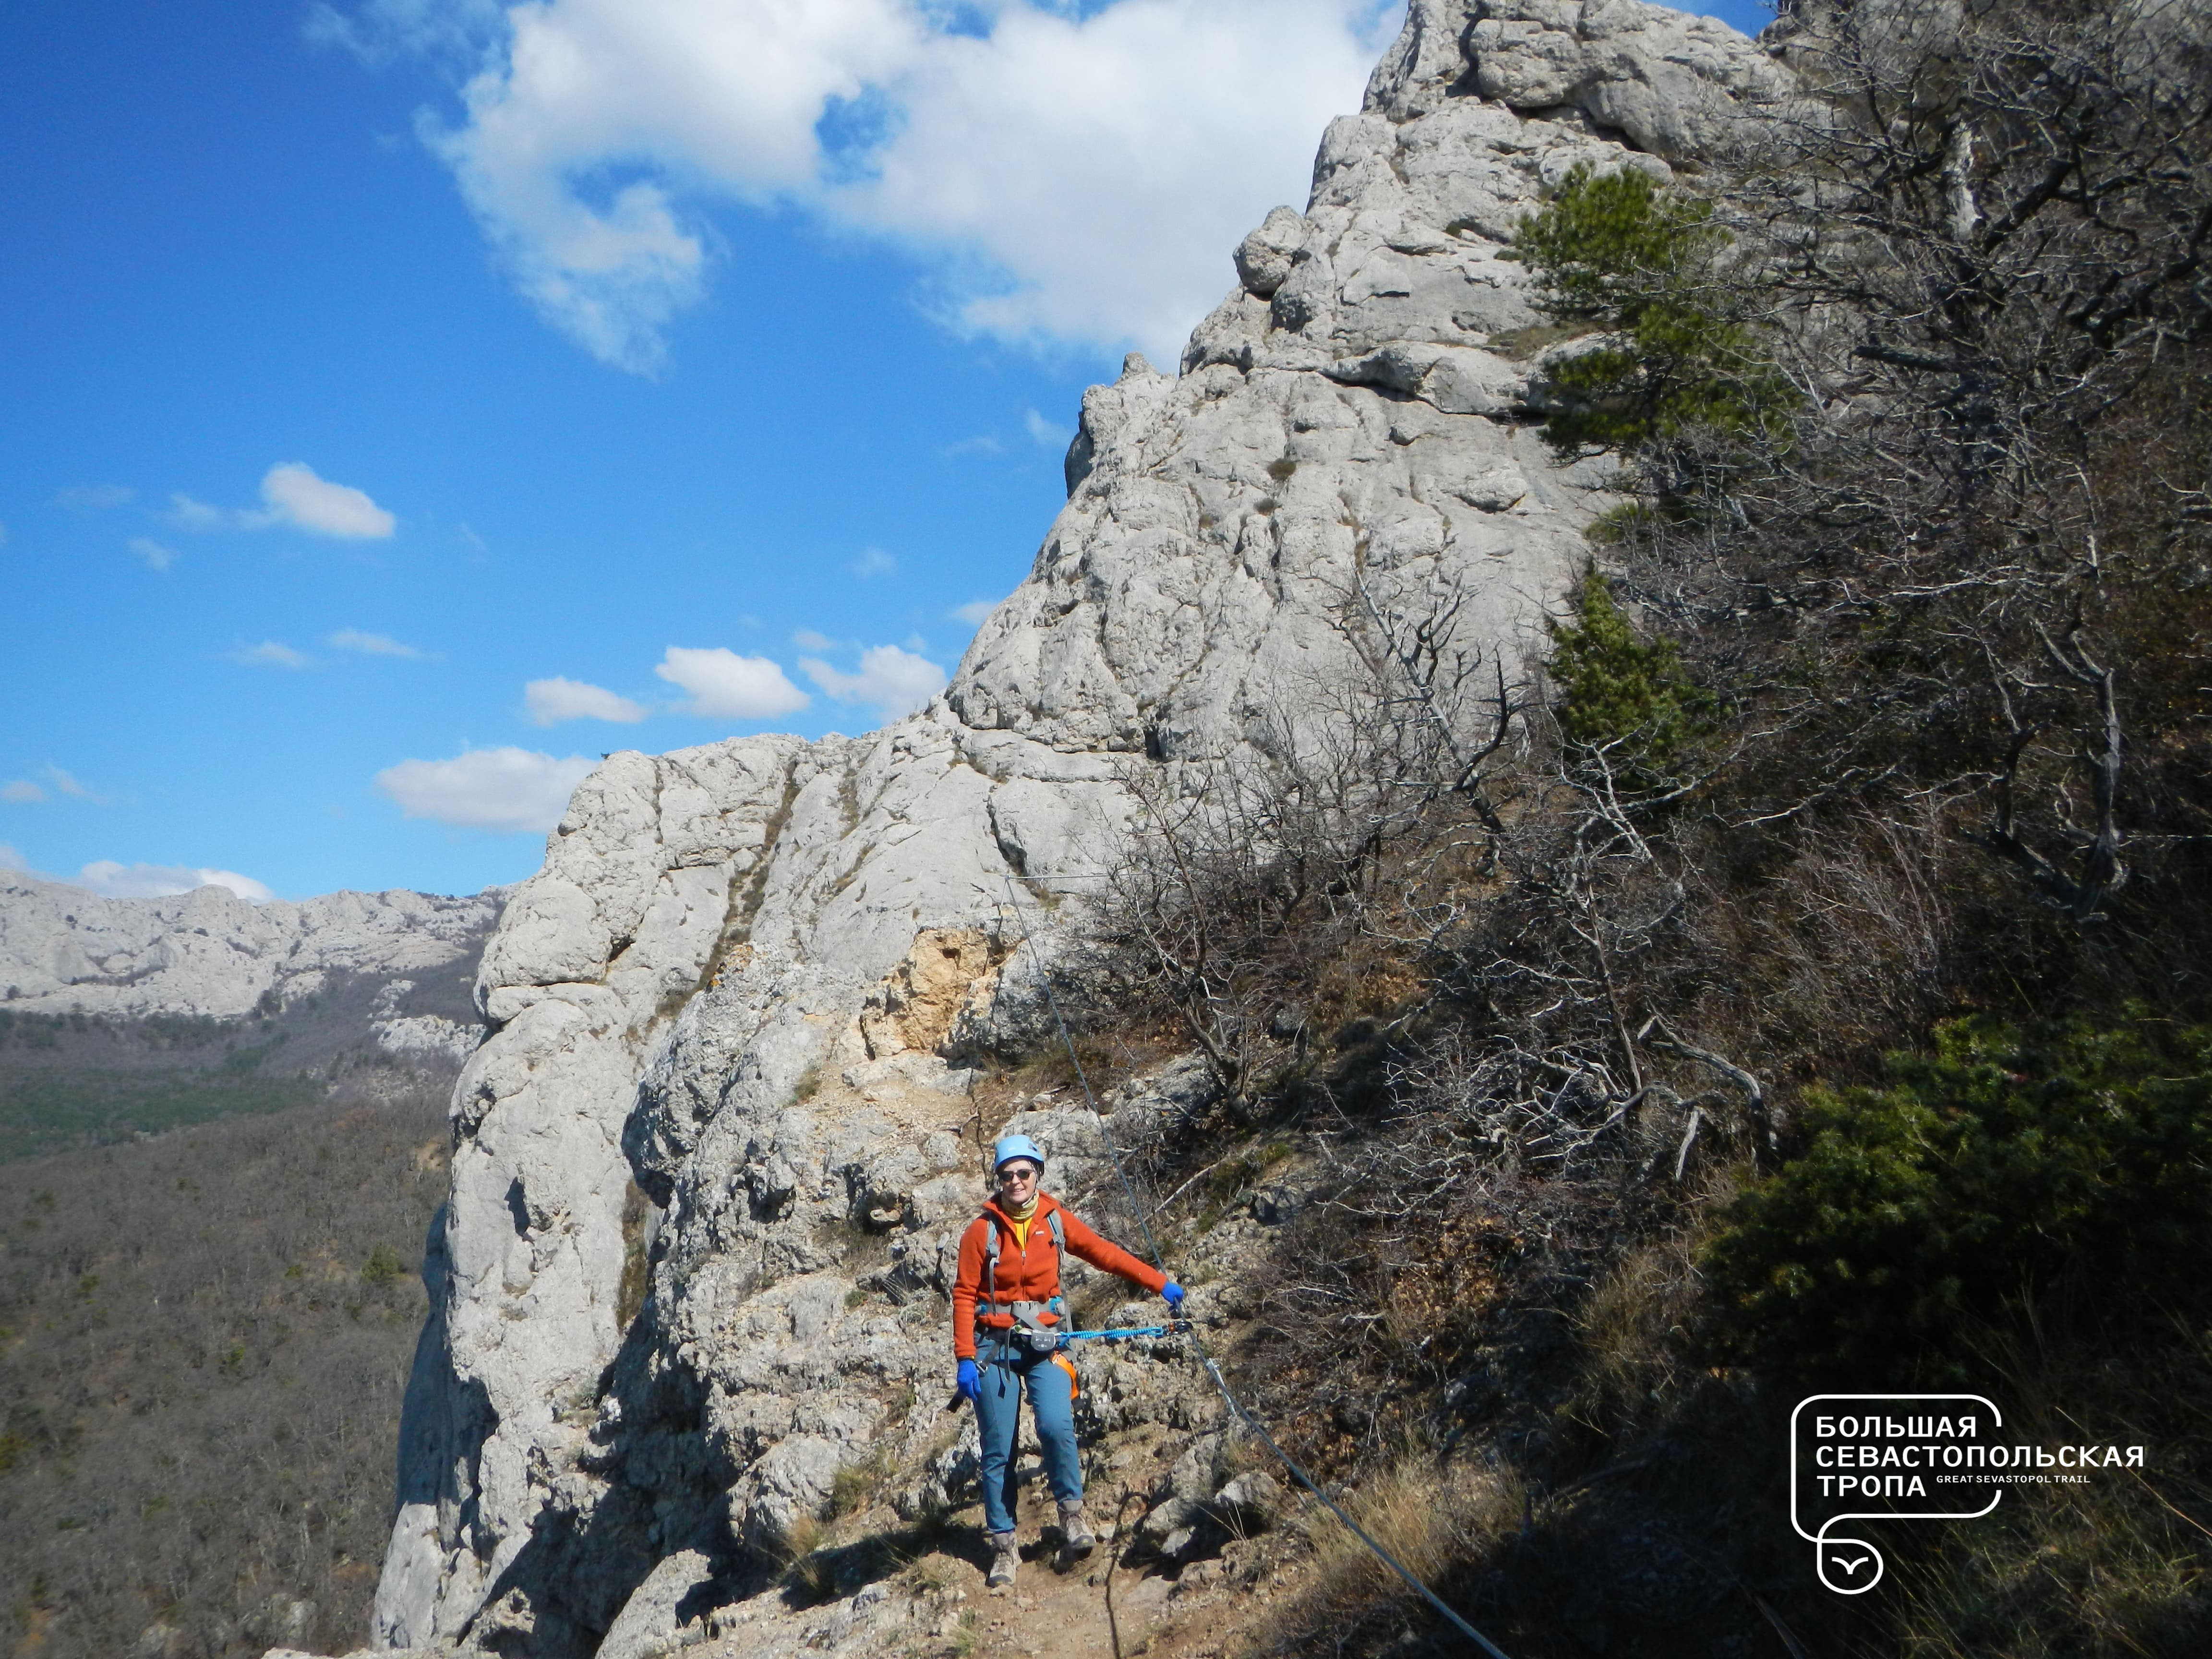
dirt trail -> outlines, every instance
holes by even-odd
[[[1118,1627],[1121,1659],[1214,1659],[1233,1650],[1237,1636],[1260,1628],[1269,1602],[1288,1585],[1285,1576],[1256,1590],[1232,1589],[1228,1581],[1236,1564],[1210,1559],[1185,1565],[1178,1580],[1147,1565],[1113,1567],[1112,1622],[1107,1614],[1106,1579],[1113,1556],[1108,1541],[1087,1561],[1063,1571],[1054,1552],[1036,1540],[1052,1507],[1026,1488],[1019,1511],[1025,1559],[1012,1595],[994,1595],[982,1589],[982,1540],[958,1561],[957,1579],[974,1614],[977,1659],[1113,1659],[1115,1628]],[[1085,1502],[1103,1539],[1125,1490],[1131,1494],[1123,1516],[1131,1528],[1145,1509],[1141,1488],[1103,1483],[1092,1486]]]
[[[799,1659],[808,1654],[908,1659],[1221,1659],[1243,1650],[1245,1637],[1265,1632],[1277,1601],[1292,1593],[1308,1563],[1280,1534],[1231,1543],[1221,1553],[1176,1568],[1153,1564],[1113,1566],[1109,1528],[1118,1512],[1132,1537],[1156,1468],[1147,1455],[1091,1485],[1086,1501],[1103,1544],[1087,1561],[1061,1566],[1053,1507],[1040,1480],[1026,1482],[1018,1511],[1024,1561],[1012,1589],[993,1593],[983,1583],[988,1557],[978,1508],[964,1511],[934,1547],[911,1557],[856,1597],[807,1609],[794,1607],[778,1591],[718,1613],[676,1640],[685,1659]],[[1106,1597],[1111,1570],[1114,1613],[1109,1623]],[[1160,1444],[1179,1449],[1180,1437],[1169,1436]],[[854,1533],[870,1530],[868,1516]]]

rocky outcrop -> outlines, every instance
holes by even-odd
[[[278,1006],[314,994],[331,975],[383,975],[423,972],[462,960],[477,950],[500,914],[501,891],[452,898],[398,890],[374,894],[341,892],[305,901],[253,904],[224,887],[210,885],[164,899],[113,899],[17,873],[0,873],[0,1005],[18,1012],[82,1012],[127,1019],[161,1014],[237,1018],[270,997]]]
[[[1705,159],[1729,151],[1758,131],[1760,114],[1783,103],[1796,84],[1789,73],[1725,24],[1627,0],[1478,0],[1464,34],[1474,91],[1483,98],[1528,114],[1577,110],[1598,128],[1618,133],[1634,148],[1674,161]]]
[[[959,1485],[958,1416],[942,1413],[951,1243],[979,1196],[980,1146],[1007,1115],[1048,1147],[1056,1189],[1080,1192],[1102,1166],[1098,1121],[1056,1099],[977,1103],[975,1065],[1037,1045],[1048,1029],[1037,973],[1123,831],[1127,771],[1294,744],[1358,668],[1363,620],[1462,601],[1462,643],[1514,659],[1581,561],[1594,479],[1556,465],[1534,431],[1536,317],[1506,246],[1519,217],[1577,163],[1670,173],[1778,94],[1777,70],[1741,36],[1633,0],[1568,4],[1416,0],[1360,111],[1329,126],[1304,210],[1278,208],[1235,251],[1237,285],[1194,333],[1176,375],[1131,356],[1115,385],[1090,390],[1067,462],[1069,496],[1024,582],[984,624],[949,689],[925,711],[863,739],[745,738],[660,757],[614,755],[580,788],[485,955],[476,993],[492,1033],[456,1087],[453,1189],[431,1261],[433,1300],[404,1425],[399,1510],[376,1607],[378,1641],[550,1655],[647,1651],[727,1604],[717,1652],[870,1651],[890,1613],[855,1595],[810,1636],[757,1595],[766,1566],[856,1465],[918,1472],[902,1501],[919,1512]],[[1206,1425],[1201,1400],[1167,1361],[1126,1354],[1091,1376],[1102,1424]],[[1110,1104],[1130,1136],[1203,1097],[1206,1073],[1185,1062]],[[1182,1548],[1210,1504],[1257,1513],[1269,1493],[1216,1494],[1194,1464],[1156,1545]]]

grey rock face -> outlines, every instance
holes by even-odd
[[[950,1412],[946,1302],[957,1235],[981,1196],[982,1147],[1000,1127],[974,1103],[972,1064],[1037,1048],[1052,1030],[1038,975],[1077,908],[1124,830],[1127,772],[1295,741],[1358,667],[1346,637],[1364,605],[1409,613],[1463,593],[1469,642],[1514,659],[1582,561],[1589,490],[1553,462],[1533,429],[1525,273],[1501,254],[1518,221],[1577,161],[1661,175],[1766,90],[1766,60],[1740,36],[1630,0],[1575,6],[1416,0],[1359,112],[1330,125],[1303,213],[1279,208],[1236,251],[1237,288],[1194,332],[1176,376],[1132,356],[1115,384],[1089,391],[1067,465],[1070,495],[1024,582],[982,626],[949,689],[924,711],[864,738],[745,738],[656,758],[617,754],[584,783],[486,953],[477,994],[494,1030],[457,1085],[453,1202],[404,1442],[400,1507],[376,1607],[377,1639],[392,1647],[466,1640],[554,1656],[658,1640],[710,1577],[766,1653],[799,1638],[836,1653],[888,1639],[881,1586],[793,1622],[757,1594],[763,1564],[868,1464],[908,1513],[955,1501],[975,1468],[968,1414]],[[1101,1433],[1148,1421],[1210,1428],[1209,1392],[1140,1345],[1086,1360],[1085,1397]],[[1097,1121],[1062,1096],[1014,1103],[1011,1122],[1043,1141],[1054,1191],[1110,1194]],[[1273,1493],[1216,1491],[1210,1455],[1176,1472],[1153,1533],[1177,1552],[1223,1515],[1261,1516]],[[1203,1101],[1204,1070],[1185,1061],[1108,1107],[1123,1139]],[[1229,1218],[1198,1249],[1224,1278],[1261,1223]]]
[[[1756,129],[1759,111],[1781,103],[1793,84],[1787,73],[1726,25],[1632,0],[1485,0],[1468,36],[1480,94],[1518,110],[1576,105],[1599,126],[1620,130],[1638,148],[1671,159],[1726,152]]]
[[[1405,29],[1370,82],[1366,107],[1397,120],[1431,114],[1451,99],[1472,94],[1524,115],[1580,116],[1635,148],[1669,161],[1724,154],[1756,131],[1759,115],[1787,97],[1796,83],[1786,70],[1726,24],[1635,0],[1413,0]]]
[[[218,885],[158,899],[113,899],[21,874],[0,872],[0,1004],[24,1012],[82,1012],[125,1018],[176,1014],[230,1018],[246,1014],[267,993],[286,1000],[313,992],[329,973],[402,974],[437,968],[465,957],[499,915],[502,891],[451,898],[398,890],[376,894],[340,892],[299,902],[279,901],[257,906]]]

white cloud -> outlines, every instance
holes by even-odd
[[[871,546],[863,550],[848,567],[854,575],[864,580],[895,574],[898,568],[896,558],[881,548]]]
[[[50,763],[40,769],[40,782],[27,779],[14,779],[0,784],[0,802],[13,804],[32,804],[46,802],[57,795],[99,805],[114,805],[114,798],[89,787],[64,769]]]
[[[665,325],[702,293],[715,241],[691,204],[718,198],[763,205],[793,201],[826,219],[903,244],[938,271],[946,319],[962,329],[1110,345],[1129,341],[1171,358],[1190,325],[1229,287],[1228,249],[1275,204],[1304,200],[1314,143],[1328,118],[1357,108],[1366,71],[1402,9],[1389,0],[1117,0],[1080,7],[1053,0],[550,0],[514,7],[491,26],[479,0],[373,0],[355,26],[421,51],[475,29],[484,45],[459,126],[426,133],[522,290],[552,323],[610,364],[650,373],[663,361]]]
[[[890,644],[872,647],[862,653],[858,673],[848,674],[817,659],[801,659],[800,666],[823,692],[840,703],[872,706],[887,720],[919,709],[948,682],[945,671],[916,653]]]
[[[951,618],[959,620],[975,629],[994,611],[1000,601],[983,599],[978,599],[957,607],[946,614]]]
[[[1305,200],[1315,143],[1329,118],[1355,109],[1380,39],[1368,29],[1378,9],[1368,0],[1123,0],[1079,21],[1022,3],[1005,6],[988,41],[944,36],[910,72],[903,100],[907,119],[867,183],[841,194],[836,206],[862,224],[978,253],[1005,274],[1000,284],[954,291],[955,314],[965,326],[1010,337],[1041,335],[1103,345],[1129,339],[1171,362],[1189,328],[1233,283],[1227,253],[1273,204]]]
[[[0,803],[16,805],[40,804],[50,801],[57,795],[100,805],[113,805],[113,798],[92,788],[60,767],[50,763],[40,769],[40,781],[22,777],[0,782]]]
[[[804,709],[811,699],[789,680],[780,665],[769,658],[738,655],[724,647],[695,648],[669,647],[655,675],[690,694],[687,712],[711,718],[762,720]]]
[[[19,872],[30,873],[31,866],[13,846],[6,843],[0,843],[0,870]]]
[[[339,630],[328,636],[327,642],[333,648],[362,654],[421,660],[426,655],[423,652],[383,634],[347,629]]]
[[[61,879],[107,897],[132,898],[173,896],[205,886],[222,886],[254,904],[270,902],[276,896],[270,887],[251,877],[218,869],[139,864],[126,866],[114,860],[97,860],[84,866],[77,877]]]
[[[375,774],[374,787],[411,818],[425,818],[449,825],[498,831],[548,831],[558,822],[575,787],[598,763],[585,756],[556,757],[510,746],[469,751],[446,761],[406,760]]]
[[[166,572],[179,556],[174,550],[149,538],[134,536],[127,543],[128,550],[155,572]]]
[[[1064,449],[1073,438],[1073,430],[1053,423],[1033,407],[1024,412],[1024,427],[1031,439],[1041,446],[1056,449]]]
[[[196,532],[230,530],[255,531],[285,526],[320,536],[345,539],[382,539],[395,533],[397,518],[362,490],[321,478],[312,468],[300,462],[273,465],[261,481],[262,508],[224,510],[179,492],[172,494],[165,520],[176,528]]]
[[[176,527],[196,532],[206,532],[222,528],[231,522],[232,516],[216,507],[179,492],[171,495],[171,504],[167,515],[167,520]]]
[[[228,659],[240,665],[257,667],[278,667],[289,670],[298,670],[308,665],[310,659],[295,648],[278,641],[264,641],[253,646],[239,647],[228,653]]]
[[[264,514],[244,515],[257,525],[286,524],[317,535],[348,539],[380,539],[392,536],[397,519],[360,489],[322,479],[307,465],[294,462],[274,465],[262,480],[261,491],[266,507]]]
[[[629,724],[643,720],[649,712],[645,706],[593,684],[557,677],[531,681],[525,687],[526,712],[532,723],[541,727],[574,719],[589,719]]]
[[[792,642],[801,649],[817,653],[836,649],[836,641],[814,630],[801,628],[792,635]]]

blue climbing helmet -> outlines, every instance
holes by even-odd
[[[1045,1160],[1043,1152],[1030,1137],[1021,1134],[1010,1134],[1000,1139],[996,1142],[994,1151],[993,1170],[994,1173],[1006,1163],[1016,1158],[1026,1158],[1035,1162],[1042,1172]]]

